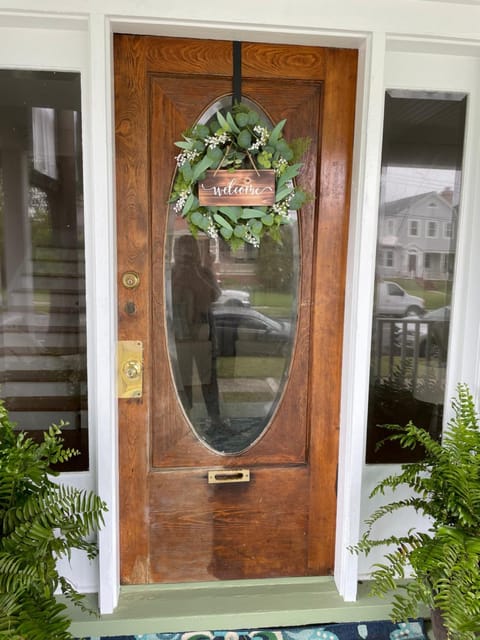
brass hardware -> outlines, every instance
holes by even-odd
[[[119,341],[117,347],[117,386],[119,398],[141,398],[143,390],[143,345],[141,341]]]
[[[216,470],[208,471],[208,484],[237,483],[250,482],[250,469],[230,469],[228,470]]]
[[[141,363],[136,360],[130,360],[124,363],[122,368],[125,375],[129,380],[134,380],[138,378],[141,374]]]
[[[140,277],[138,273],[133,271],[129,271],[122,274],[122,283],[125,288],[129,289],[133,289],[139,286],[140,281]]]

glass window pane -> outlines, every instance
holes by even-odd
[[[382,161],[382,171],[377,248],[375,298],[372,334],[367,447],[367,462],[400,462],[416,459],[421,452],[408,452],[390,443],[377,449],[377,443],[387,435],[381,424],[406,424],[410,419],[436,437],[440,436],[442,427],[450,318],[451,293],[453,284],[460,191],[466,102],[465,95],[392,91],[386,93]]]
[[[0,70],[0,187],[1,311],[0,366],[1,396],[18,426],[37,439],[52,422],[66,421],[70,424],[64,429],[65,445],[80,450],[81,454],[62,466],[61,470],[88,469],[84,248],[80,74],[33,71]]]
[[[166,292],[169,348],[172,372],[181,405],[197,437],[208,447],[221,454],[237,454],[248,449],[265,433],[280,402],[288,376],[295,341],[299,274],[300,248],[296,212],[290,212],[291,223],[281,227],[281,244],[265,236],[259,248],[247,244],[233,252],[224,240],[199,233],[197,240],[191,236],[186,221],[170,206],[166,249]],[[228,96],[207,111],[199,122],[206,122],[220,108],[229,108],[232,99]]]

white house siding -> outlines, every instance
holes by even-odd
[[[85,160],[86,278],[89,369],[89,398],[92,452],[91,471],[64,478],[79,485],[94,487],[110,505],[106,526],[100,534],[99,566],[74,565],[72,571],[76,585],[83,590],[99,590],[101,611],[107,613],[114,609],[118,595],[117,428],[115,388],[116,298],[111,36],[114,31],[151,34],[334,46],[358,47],[360,51],[356,131],[346,299],[343,382],[338,493],[337,542],[335,576],[340,593],[348,600],[355,599],[357,578],[368,573],[368,563],[351,555],[346,547],[357,540],[362,521],[371,508],[367,495],[385,468],[363,465],[368,391],[369,351],[375,263],[384,88],[464,91],[470,93],[458,246],[447,388],[451,396],[456,380],[468,381],[476,394],[479,388],[479,345],[480,295],[475,282],[479,268],[480,223],[478,219],[480,172],[476,150],[480,136],[480,110],[478,93],[480,42],[480,4],[472,0],[468,3],[428,0],[311,0],[264,2],[245,0],[235,3],[189,0],[177,4],[150,0],[42,0],[0,0],[0,68],[72,69],[82,71]]]
[[[446,280],[450,255],[453,259],[452,244],[452,222],[454,206],[437,193],[428,193],[412,197],[385,203],[380,209],[383,233],[379,238],[379,247],[380,257],[377,274],[385,279],[390,277],[417,278],[424,280]],[[415,255],[414,269],[409,258],[411,254]]]

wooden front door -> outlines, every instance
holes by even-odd
[[[242,95],[255,103],[275,122],[287,117],[286,138],[308,137],[311,141],[299,181],[312,197],[299,213],[300,256],[295,345],[280,400],[267,429],[246,449],[228,456],[205,445],[192,428],[181,404],[172,371],[168,332],[169,301],[165,285],[169,195],[175,171],[176,142],[211,104],[232,91],[232,42],[117,35],[115,41],[116,172],[117,187],[119,339],[143,342],[143,390],[140,398],[119,399],[119,430],[122,582],[131,584],[291,576],[326,575],[333,571],[343,310],[356,68],[356,51],[294,46],[242,43]],[[209,471],[249,471],[250,482],[209,484],[206,478]],[[126,288],[123,276],[131,271],[139,275],[138,287]]]

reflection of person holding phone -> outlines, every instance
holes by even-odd
[[[174,247],[174,263],[172,273],[172,288],[173,318],[179,368],[185,395],[185,407],[189,412],[193,406],[193,385],[194,363],[198,372],[203,397],[208,415],[213,423],[220,424],[219,398],[216,368],[216,351],[213,315],[211,307],[220,294],[220,288],[210,267],[202,265],[198,243],[192,236],[184,235],[176,239]]]

